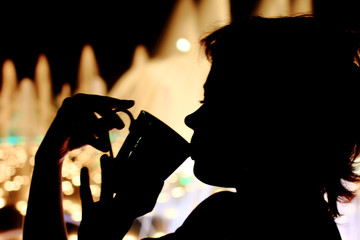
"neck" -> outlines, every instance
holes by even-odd
[[[282,208],[292,206],[296,206],[302,209],[302,206],[309,207],[315,206],[319,204],[323,204],[323,197],[318,189],[310,183],[306,183],[306,181],[296,180],[284,176],[282,177],[272,177],[266,174],[259,174],[257,175],[252,174],[243,177],[241,182],[235,187],[240,200],[248,203],[254,202],[263,205],[262,203]]]

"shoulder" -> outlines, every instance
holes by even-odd
[[[238,197],[236,193],[227,191],[222,191],[224,192],[219,192],[212,195],[199,204],[193,211],[189,216],[187,219],[187,221],[199,220],[203,220],[204,217],[208,218],[209,217],[219,217],[227,215],[228,211],[234,211],[235,209],[238,205]]]
[[[188,217],[180,228],[176,231],[177,235],[188,237],[190,236],[195,237],[198,235],[202,238],[207,238],[203,235],[209,234],[213,237],[222,231],[214,231],[217,230],[232,227],[228,224],[234,221],[230,220],[236,217],[237,213],[236,208],[238,208],[237,199],[236,193],[226,191],[213,194],[197,206]]]
[[[214,193],[214,194],[210,196],[198,205],[195,209],[196,210],[200,210],[206,208],[206,209],[210,208],[213,209],[215,208],[216,209],[222,206],[224,207],[226,206],[229,206],[229,204],[236,204],[239,200],[237,193],[228,191],[222,191],[220,192]],[[224,206],[222,204],[227,204]]]
[[[231,215],[235,213],[234,209],[237,204],[237,194],[232,192],[224,191],[213,194],[198,205],[187,218],[180,228],[177,229],[175,233],[169,234],[162,237],[160,239],[168,240],[197,239],[221,239],[220,234],[223,234],[223,230],[226,224],[229,229],[229,218],[231,218]],[[151,239],[150,237],[145,239]]]
[[[174,233],[168,234],[164,236],[159,238],[160,239],[168,240],[189,239],[213,239],[217,239],[218,232],[223,232],[215,230],[225,229],[221,226],[226,224],[229,228],[229,220],[231,214],[234,213],[234,207],[236,206],[237,198],[236,193],[227,191],[223,191],[214,194],[209,197],[199,204],[192,212],[187,218],[180,228]],[[142,240],[154,239],[152,238],[147,238]]]

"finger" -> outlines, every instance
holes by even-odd
[[[101,192],[100,201],[105,202],[111,201],[112,197],[113,199],[113,194],[112,179],[113,159],[104,154],[100,159],[101,171],[102,171],[101,175],[102,177]]]
[[[116,113],[112,111],[111,113],[100,117],[95,116],[95,114],[90,114],[92,115],[87,117],[88,120],[87,123],[80,127],[90,130],[94,135],[98,137],[102,136],[103,137],[107,136],[108,132],[109,131],[115,128],[120,130],[121,129],[125,127],[124,123],[121,119]]]
[[[121,129],[125,127],[125,125],[123,121],[121,119],[116,113],[117,112],[112,111],[111,113],[103,116],[99,121],[102,127],[104,127],[108,130],[114,129],[115,128],[120,130]]]
[[[93,120],[90,124],[89,122],[88,128],[92,130],[91,135],[87,134],[88,138],[88,143],[99,150],[104,151],[102,152],[107,152],[111,150],[111,145],[109,139],[109,131],[115,128],[120,130],[120,129],[124,128],[125,125],[119,116],[114,112],[112,112],[112,113],[101,118],[96,120]]]
[[[120,130],[121,129],[125,127],[124,123],[121,119],[116,113],[117,112],[110,112],[112,113],[103,116],[97,117],[89,117],[89,119],[88,128],[92,129],[95,134],[97,133],[102,134],[103,134],[115,128]]]
[[[103,114],[108,112],[108,109],[111,109],[113,111],[118,111],[125,110],[131,108],[134,104],[135,102],[132,100],[121,100],[109,97],[103,97],[96,99],[96,101],[95,106],[101,115],[102,112]],[[96,96],[99,97],[101,96]]]
[[[110,145],[110,141],[105,137],[106,135],[108,139],[108,131],[103,134],[96,134],[92,131],[90,129],[86,129],[78,128],[73,134],[69,140],[69,144],[68,147],[71,151],[72,150],[82,147],[89,144],[90,145],[99,150],[103,152],[107,152],[110,151],[111,146]]]
[[[61,116],[65,117],[69,122],[77,122],[77,124],[70,124],[76,127],[79,123],[81,124],[86,123],[88,117],[94,117],[95,112],[102,116],[109,115],[118,111],[124,111],[133,106],[135,101],[129,100],[121,100],[109,97],[103,96],[83,94],[78,94],[74,96],[65,99],[58,113],[58,117]],[[71,116],[78,117],[74,120],[70,118]],[[75,120],[77,119],[80,119],[80,121]]]
[[[120,126],[119,122],[114,122],[115,120],[105,122],[103,119],[99,119],[93,114],[87,114],[83,117],[83,121],[81,121],[73,131],[72,136],[69,142],[69,148],[74,149],[88,144],[92,146],[101,151],[106,152],[110,150],[110,143],[108,137],[108,131],[115,127],[114,125]]]
[[[89,179],[89,173],[88,168],[84,167],[81,170],[80,181],[81,185],[80,186],[80,195],[82,207],[83,215],[86,215],[89,209],[94,203],[90,188]]]
[[[84,105],[87,109],[92,110],[99,113],[101,115],[102,115],[106,113],[110,110],[118,110],[127,109],[133,106],[135,101],[131,100],[122,100],[110,97],[104,96],[85,94],[78,94],[74,96],[74,100]]]

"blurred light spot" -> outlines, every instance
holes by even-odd
[[[29,158],[29,164],[32,166],[34,166],[35,162],[35,158],[33,156]]]
[[[20,190],[21,186],[18,182],[13,181],[12,184],[13,184],[12,188],[13,186],[13,191],[17,191]]]
[[[5,191],[9,191],[7,192],[12,191],[14,190],[14,183],[11,181],[7,181],[4,183],[4,187]]]
[[[18,162],[23,163],[25,163],[27,159],[27,155],[24,149],[22,148],[18,148],[16,152],[16,157]]]
[[[90,185],[90,187],[93,197],[100,197],[101,191],[100,187],[97,185]]]
[[[25,185],[26,181],[26,177],[25,179],[26,176],[21,176],[19,175],[14,177],[14,182],[15,182],[20,185]]]
[[[64,200],[63,201],[63,207],[65,211],[70,211],[72,204],[73,204],[71,200],[66,199]]]
[[[72,215],[77,212],[81,212],[81,208],[80,204],[76,203],[71,202],[73,203],[71,204],[69,209],[69,213]]]
[[[138,239],[134,236],[130,234],[126,235],[123,239],[124,240],[134,240]]]
[[[101,182],[101,176],[102,178],[101,173],[97,172],[95,174],[94,172],[92,179],[96,184],[100,184]]]
[[[176,45],[177,49],[182,52],[187,52],[191,49],[191,45],[189,41],[188,40],[184,38],[181,38],[177,40]]]
[[[157,200],[158,203],[164,203],[170,200],[170,197],[168,193],[164,192],[160,193],[160,194]]]
[[[0,200],[0,209],[4,207],[6,204],[6,200],[5,199],[1,197]]]
[[[78,240],[78,238],[77,234],[71,234],[68,236],[68,240]]]
[[[14,136],[11,136],[8,138],[8,142],[12,145],[17,145],[19,142],[18,138]]]
[[[179,198],[183,196],[184,196],[185,192],[185,189],[182,187],[174,187],[176,188],[172,189],[171,193],[174,198]]]
[[[71,215],[71,217],[74,221],[79,222],[82,220],[82,212],[78,210],[76,211],[74,211]]]
[[[169,219],[173,219],[177,217],[178,215],[178,210],[175,208],[169,208],[165,210],[165,217]]]
[[[32,147],[31,150],[31,155],[35,156],[37,151],[39,147],[39,146],[36,145]]]
[[[185,186],[193,182],[193,178],[190,176],[183,176],[185,177],[181,177],[179,181],[181,185]]]
[[[178,180],[178,175],[177,174],[174,174],[170,175],[170,177],[166,180],[169,181],[171,183],[176,183]]]
[[[77,157],[78,160],[82,163],[84,163],[90,159],[90,156],[88,152],[84,151],[80,153]]]
[[[163,236],[166,234],[163,232],[156,232],[155,235],[154,233],[152,237],[154,238],[158,238]]]
[[[15,206],[19,213],[24,216],[26,215],[27,205],[26,201],[18,201]]]
[[[63,181],[62,183],[63,193],[66,195],[72,195],[74,193],[74,189],[71,183],[72,182],[67,181]]]
[[[76,177],[75,175],[72,179],[72,182],[74,186],[80,186],[80,177],[78,174]]]
[[[16,171],[17,170],[13,167],[12,166],[9,170],[9,172],[10,176],[11,176],[15,175]]]

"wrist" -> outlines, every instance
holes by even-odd
[[[68,152],[68,140],[63,140],[59,138],[49,139],[46,135],[45,137],[36,153],[35,158],[35,164],[57,165],[61,165],[64,159],[64,158]]]

